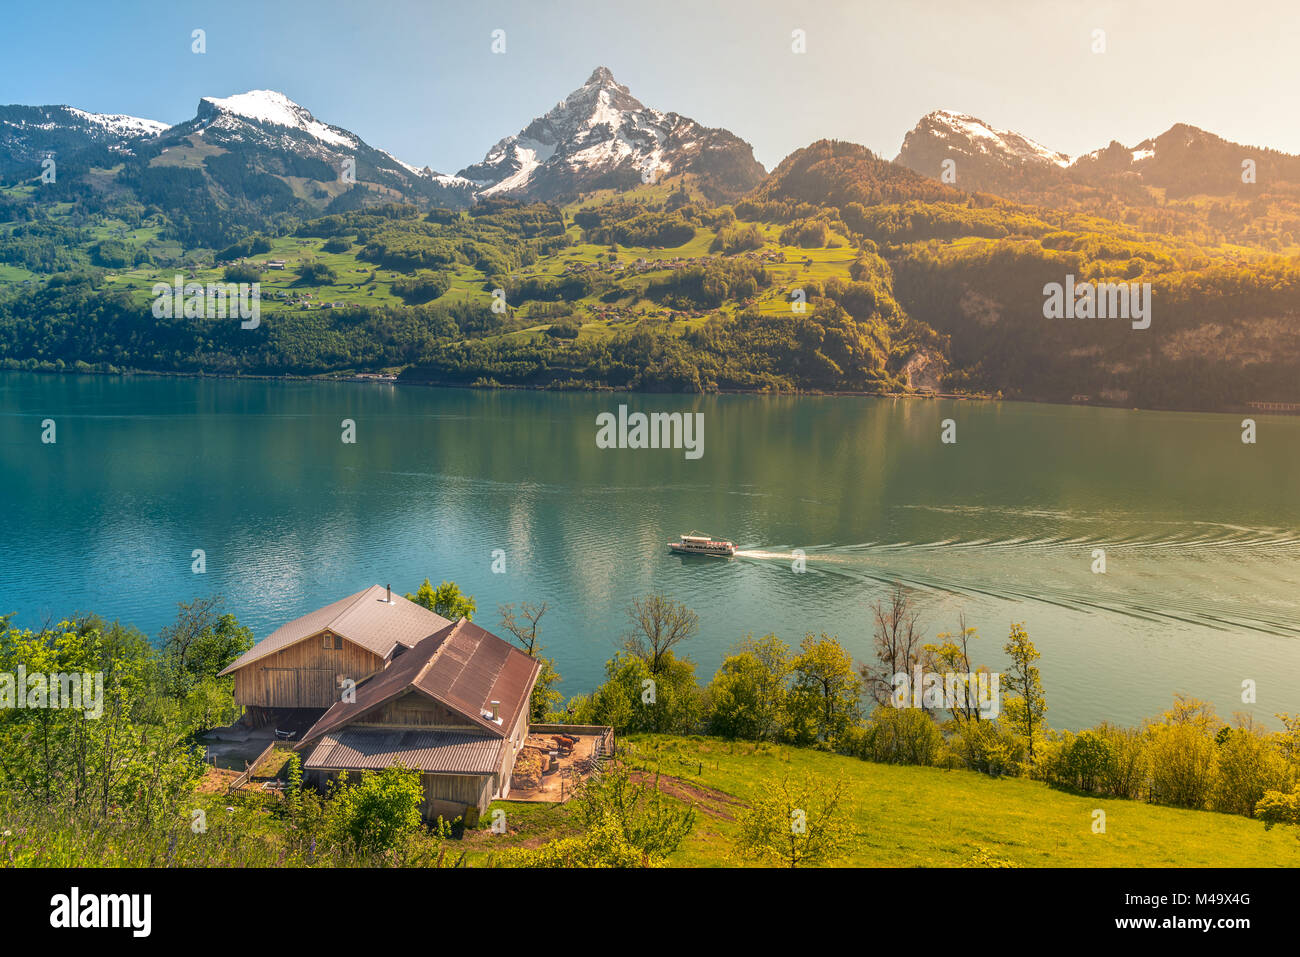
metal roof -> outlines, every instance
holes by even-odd
[[[504,739],[476,732],[370,729],[345,729],[322,737],[304,762],[304,769],[321,770],[377,770],[399,763],[416,770],[452,774],[490,774],[499,770]]]
[[[409,648],[451,624],[447,619],[397,594],[388,603],[386,588],[375,585],[287,623],[259,642],[220,673],[225,675],[307,638],[328,630],[382,657],[387,657],[398,644]]]
[[[527,708],[533,686],[540,671],[540,662],[464,618],[432,635],[393,661],[385,670],[357,685],[354,702],[337,701],[302,738],[304,743],[342,727],[412,688],[462,715],[495,737],[507,737],[521,714]],[[498,720],[493,721],[488,714],[493,700],[499,701]]]
[[[521,711],[527,707],[533,684],[540,669],[540,663],[491,633],[463,618],[443,632],[440,646],[428,666],[420,671],[413,682],[415,687],[497,733],[508,735]],[[490,703],[493,699],[500,702],[497,722],[490,719]]]

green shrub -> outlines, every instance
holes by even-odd
[[[1085,791],[1100,791],[1108,777],[1115,755],[1109,741],[1094,731],[1084,730],[1076,736],[1064,756],[1064,768],[1071,785]]]
[[[943,735],[929,714],[918,708],[896,708],[890,705],[881,705],[873,712],[867,725],[860,735],[853,735],[856,756],[883,763],[922,765],[927,766],[937,764],[944,747]]]
[[[229,264],[224,270],[224,277],[227,282],[246,283],[254,283],[259,281],[261,277],[261,270],[253,264]]]
[[[1281,791],[1286,785],[1288,776],[1286,763],[1266,737],[1255,729],[1237,728],[1226,731],[1219,742],[1214,785],[1210,797],[1210,807],[1217,811],[1253,816],[1257,805],[1268,791]]]
[[[396,280],[391,285],[391,290],[408,304],[421,304],[440,298],[450,286],[450,279],[446,274],[427,270],[419,270],[414,275]]]
[[[380,772],[363,772],[360,783],[350,784],[345,774],[330,799],[327,815],[327,828],[334,840],[350,845],[360,851],[385,851],[396,847],[420,827],[423,802],[423,790],[418,772],[394,764]]]
[[[1025,742],[997,721],[962,721],[958,726],[953,741],[953,748],[968,768],[996,776],[1017,773],[1026,755]]]
[[[1166,712],[1162,722],[1149,724],[1146,730],[1150,757],[1151,802],[1190,808],[1205,808],[1214,785],[1218,746],[1215,739],[1220,724],[1210,705],[1179,695],[1171,712]]]
[[[320,285],[331,284],[336,280],[336,272],[326,264],[317,262],[303,263],[299,270],[299,282],[305,284]]]
[[[1094,731],[1107,742],[1113,759],[1106,771],[1102,787],[1105,793],[1124,799],[1141,799],[1146,792],[1149,767],[1146,738],[1139,730],[1102,723]]]

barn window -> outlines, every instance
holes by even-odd
[[[329,649],[333,648],[333,636],[327,633],[323,637],[323,646],[325,649]]]

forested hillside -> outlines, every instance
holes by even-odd
[[[624,191],[600,190],[563,205],[492,196],[464,210],[396,203],[374,205],[373,185],[353,185],[368,197],[350,204],[344,191],[322,217],[269,191],[260,206],[215,225],[190,216],[163,194],[198,189],[183,168],[146,166],[148,203],[135,194],[92,194],[85,178],[55,190],[27,183],[0,188],[0,360],[6,368],[317,375],[382,372],[439,384],[689,391],[744,389],[900,392],[919,389],[1170,408],[1237,408],[1254,401],[1300,402],[1300,330],[1294,309],[1300,276],[1294,249],[1206,243],[1085,213],[957,190],[848,143],[821,141],[789,156],[754,190],[733,204],[712,203],[689,172]],[[1045,286],[1071,282],[1150,284],[1150,326],[1136,329],[1126,320],[1044,318]],[[261,314],[254,329],[226,319],[154,316],[155,284],[173,282],[259,282]],[[202,183],[248,173],[209,158]]]

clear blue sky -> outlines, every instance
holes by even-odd
[[[1093,3],[1062,0],[807,0],[803,4],[776,0],[499,0],[195,2],[43,2],[7,4],[0,42],[0,103],[67,104],[98,112],[121,112],[174,123],[192,117],[198,99],[265,87],[280,90],[324,120],[351,130],[406,161],[454,173],[582,83],[596,65],[605,65],[646,104],[727,128],[750,141],[766,167],[821,136],[857,141],[891,158],[918,117],[937,107],[971,113],[998,127],[1014,129],[1074,156],[1117,139],[1130,145],[1181,120],[1237,141],[1300,153],[1300,14],[1289,0],[1244,4],[1205,0]],[[789,49],[792,29],[806,30],[808,53],[799,57]],[[194,28],[207,31],[207,54],[189,52]],[[506,30],[507,54],[490,53],[490,33]],[[1107,53],[1091,53],[1092,29],[1106,29]]]

